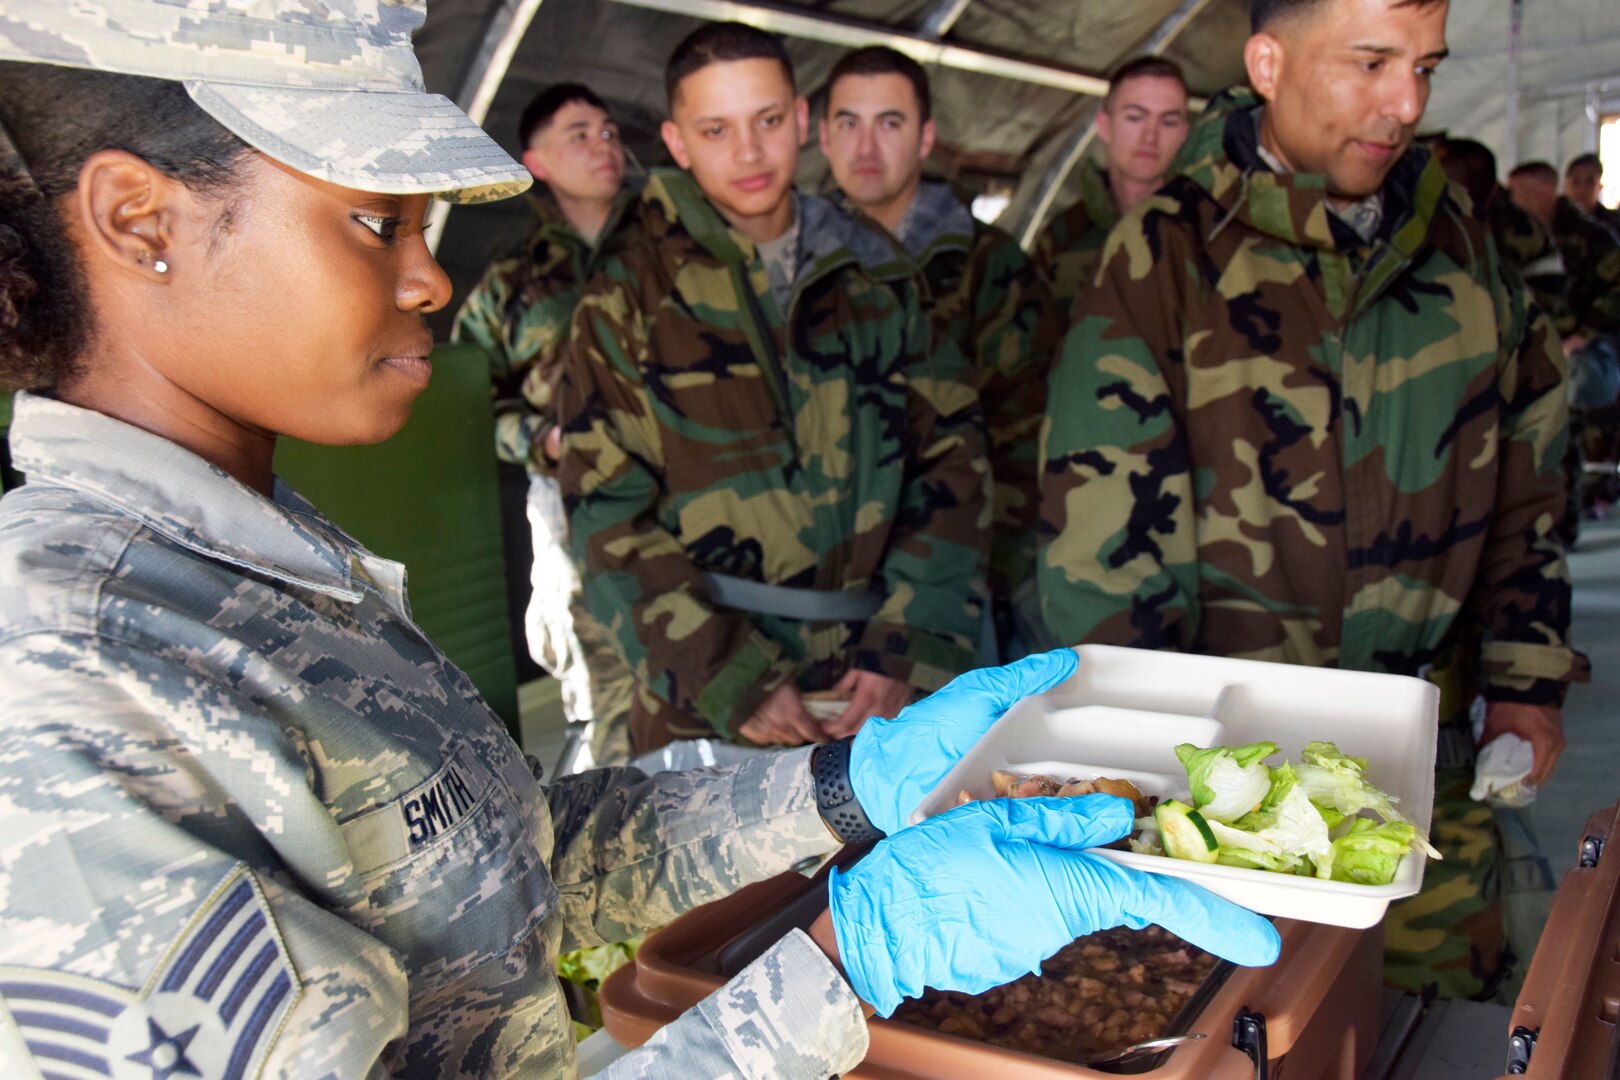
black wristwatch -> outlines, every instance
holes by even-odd
[[[817,804],[821,817],[835,835],[846,844],[880,840],[886,835],[873,824],[855,794],[849,776],[850,756],[854,735],[820,745],[812,752],[811,766]]]

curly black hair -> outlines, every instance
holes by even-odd
[[[0,389],[50,389],[71,379],[95,329],[85,281],[62,214],[63,197],[76,190],[82,164],[102,149],[121,149],[142,157],[169,176],[207,194],[227,191],[249,146],[194,104],[179,82],[39,64],[0,62],[0,123],[13,142],[20,161],[0,161]]]

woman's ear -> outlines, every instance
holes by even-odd
[[[90,156],[81,168],[73,201],[89,245],[88,256],[101,255],[107,262],[98,269],[119,270],[154,282],[165,280],[172,269],[175,224],[184,217],[180,202],[192,197],[186,187],[138,156],[122,150],[102,150]]]

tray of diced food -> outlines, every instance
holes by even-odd
[[[974,799],[1107,793],[1132,799],[1137,811],[1133,833],[1098,854],[1142,870],[1193,879],[1220,895],[1263,913],[1351,927],[1373,926],[1391,901],[1420,892],[1425,862],[1440,855],[1428,841],[1439,692],[1418,678],[1083,645],[1078,670],[1068,682],[1011,708],[922,802],[912,817],[916,821]]]

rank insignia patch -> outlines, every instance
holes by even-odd
[[[237,867],[209,897],[143,989],[136,991],[74,974],[0,965],[0,1026],[9,1023],[45,1080],[180,1080],[190,1077],[248,1080],[258,1075],[267,1051],[299,994],[297,979],[260,888],[246,868]],[[0,1057],[4,1056],[7,1035],[0,1031]]]

